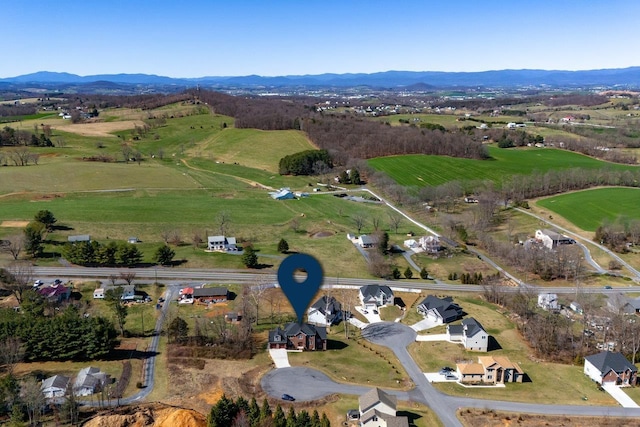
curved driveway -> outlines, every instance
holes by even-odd
[[[409,400],[427,405],[439,418],[445,426],[462,426],[456,415],[458,409],[468,407],[514,412],[576,416],[605,416],[640,417],[640,408],[629,408],[605,406],[552,405],[488,400],[450,396],[440,392],[429,383],[424,374],[407,351],[407,346],[415,340],[416,334],[411,328],[403,324],[391,322],[383,322],[367,326],[362,333],[363,337],[373,343],[385,346],[392,350],[417,387],[409,391],[386,390],[391,394],[395,395],[401,400]],[[360,395],[368,391],[371,387],[337,383],[319,371],[309,368],[294,367],[272,370],[261,379],[262,388],[271,396],[278,397],[285,393],[294,395],[297,399],[305,401],[318,399],[334,393]]]

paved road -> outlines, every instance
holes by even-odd
[[[388,390],[402,400],[415,401],[429,406],[446,426],[462,426],[456,415],[457,409],[469,407],[520,413],[547,414],[547,415],[640,417],[640,408],[628,408],[608,406],[548,405],[457,397],[442,394],[429,383],[424,374],[409,354],[406,347],[415,339],[416,333],[406,325],[390,322],[383,322],[367,326],[363,331],[363,337],[374,343],[388,347],[392,350],[416,386],[414,389],[404,392]],[[285,393],[294,395],[298,400],[306,401],[319,399],[334,393],[361,395],[372,387],[336,383],[322,373],[310,368],[297,367],[272,370],[262,378],[262,387],[270,395],[278,398]]]
[[[605,252],[629,270],[634,276],[634,281],[640,281],[640,271],[639,271],[630,265],[615,253],[606,247],[583,237],[582,236],[556,224],[540,216],[521,208],[514,208],[518,211],[527,215],[531,216],[560,230],[566,234],[598,248]],[[591,258],[590,253],[588,258]]]

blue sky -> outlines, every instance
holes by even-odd
[[[268,76],[302,74],[375,72],[393,70],[426,71],[478,71],[508,69],[550,69],[577,70],[639,66],[638,33],[640,26],[640,0],[460,0],[456,1],[358,0],[293,1],[283,0],[225,0],[119,0],[95,1],[7,0],[2,5],[2,61],[0,65],[0,78],[47,70],[85,75],[109,73],[143,73],[179,77],[258,75]]]

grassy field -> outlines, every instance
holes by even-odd
[[[612,221],[618,218],[635,219],[640,219],[640,190],[636,188],[601,188],[570,193],[538,200],[536,204],[560,215],[581,229],[589,231],[594,231],[606,220]]]
[[[500,184],[507,176],[574,168],[624,170],[637,170],[632,166],[626,166],[604,162],[579,154],[555,149],[543,148],[502,149],[495,147],[488,147],[492,158],[488,160],[479,160],[456,158],[441,156],[411,155],[374,158],[368,161],[371,166],[378,170],[385,172],[401,185],[422,187],[428,185],[437,186],[453,180],[462,181],[469,181],[490,180]]]
[[[477,357],[483,355],[506,356],[520,365],[531,381],[517,384],[509,384],[504,388],[489,388],[475,389],[449,383],[435,383],[436,388],[448,394],[499,400],[561,404],[590,405],[615,405],[615,401],[608,394],[598,391],[593,382],[584,375],[581,366],[565,365],[540,361],[530,357],[531,351],[523,340],[513,324],[506,316],[491,305],[470,296],[459,296],[453,299],[472,317],[478,319],[486,330],[499,344],[500,348],[486,353],[469,352],[459,345],[446,342],[416,342],[408,348],[419,366],[426,372],[436,372],[443,366],[455,367],[455,363],[467,360],[477,361]],[[430,333],[443,333],[435,330]]]

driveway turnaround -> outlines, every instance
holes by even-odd
[[[603,416],[640,417],[640,408],[632,408],[605,406],[571,405],[553,405],[489,400],[449,396],[441,393],[434,388],[407,351],[406,347],[416,339],[416,332],[407,326],[399,323],[389,322],[382,322],[367,326],[363,331],[362,336],[372,342],[389,347],[394,353],[416,386],[413,390],[407,392],[397,391],[388,391],[400,400],[407,400],[424,404],[431,408],[445,426],[462,426],[456,415],[459,408],[478,408],[510,412],[555,415],[603,417]],[[310,368],[293,367],[272,370],[263,377],[261,383],[264,390],[273,397],[279,397],[284,393],[289,394],[300,400],[306,401],[315,400],[336,393],[358,395],[363,394],[376,385],[364,386],[336,383],[323,373]]]
[[[364,310],[363,307],[359,306],[355,306],[355,309],[366,318],[369,323],[375,323],[380,322],[382,321],[379,315],[374,313],[373,314],[373,310]]]
[[[352,317],[347,321],[353,325],[361,329],[365,328],[368,324],[357,319],[353,317]]]
[[[603,389],[613,397],[622,407],[627,408],[639,408],[640,406],[633,401],[624,391],[623,389],[613,384],[607,384],[603,385]]]
[[[277,369],[282,368],[286,368],[291,366],[288,359],[287,349],[269,349],[269,353]]]

